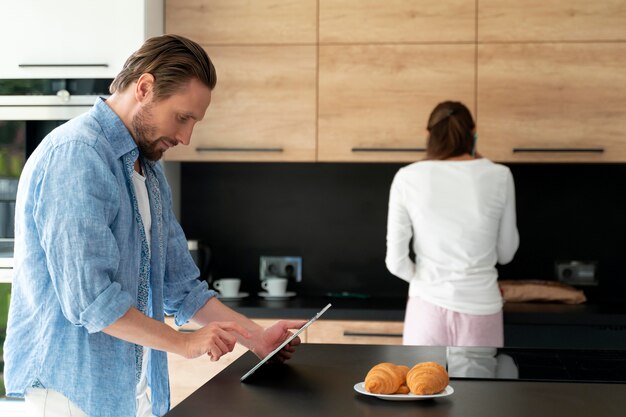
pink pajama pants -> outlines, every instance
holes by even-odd
[[[404,325],[403,340],[403,345],[440,346],[469,346],[502,347],[504,338],[503,331],[503,318],[502,311],[491,315],[474,315],[455,312],[429,303],[418,297],[409,297],[407,305]]]

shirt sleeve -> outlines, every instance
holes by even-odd
[[[119,265],[120,254],[110,226],[119,208],[118,184],[108,165],[93,147],[78,141],[72,141],[52,149],[34,195],[33,208],[34,222],[40,237],[40,243],[46,256],[47,269],[64,316],[75,325],[85,327],[89,333],[100,331],[120,318],[135,303],[130,294],[122,289],[120,284],[112,280]]]
[[[401,187],[400,172],[394,178],[390,191],[387,228],[387,239],[386,266],[392,274],[410,283],[415,273],[415,265],[409,256],[409,246],[412,236],[412,225],[410,217],[405,205]]]
[[[169,213],[170,219],[170,226],[168,238],[164,284],[164,309],[167,315],[174,315],[176,325],[180,326],[188,322],[196,313],[202,307],[213,297],[218,293],[209,289],[207,283],[198,279],[200,272],[194,262],[188,249],[186,237],[181,227],[170,209]]]
[[[519,235],[516,223],[516,213],[515,190],[514,181],[511,172],[507,168],[506,187],[506,199],[504,207],[503,215],[500,222],[497,246],[498,263],[503,264],[511,262],[519,246]]]

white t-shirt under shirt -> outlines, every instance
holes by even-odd
[[[454,311],[467,314],[485,315],[497,313],[502,307],[502,300],[497,281],[496,263],[507,263],[511,261],[519,245],[519,237],[516,225],[515,196],[513,177],[508,167],[482,159],[443,161],[439,160],[421,161],[400,169],[394,178],[390,193],[388,218],[386,263],[390,272],[410,283],[408,296],[417,296],[430,303]],[[416,260],[414,264],[409,257],[409,243],[412,237]]]
[[[145,181],[145,177],[133,170],[132,180],[140,214],[149,248],[151,240],[151,215],[149,197]],[[137,417],[152,416],[151,409],[151,403],[148,394],[147,369],[149,360],[149,348],[143,348],[142,370],[140,380],[137,386]]]

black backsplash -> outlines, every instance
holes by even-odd
[[[290,288],[304,294],[319,295],[327,292],[345,291],[390,297],[407,295],[407,283],[389,274],[384,263],[387,208],[389,188],[394,175],[403,164],[314,163],[183,163],[181,171],[182,225],[188,237],[200,239],[213,251],[213,277],[239,276],[243,278],[242,291],[259,291],[259,257],[263,255],[286,256],[303,256],[303,282],[290,284]],[[585,288],[589,298],[604,301],[621,299],[626,290],[626,165],[550,164],[510,164],[516,184],[518,223],[522,243],[512,263],[498,267],[501,279],[555,279],[554,260],[598,260],[600,283],[599,288]]]

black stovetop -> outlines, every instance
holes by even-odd
[[[446,348],[446,359],[449,375],[454,378],[486,378],[546,381],[609,382],[615,382],[626,383],[626,350],[604,350],[517,348],[456,348]]]

